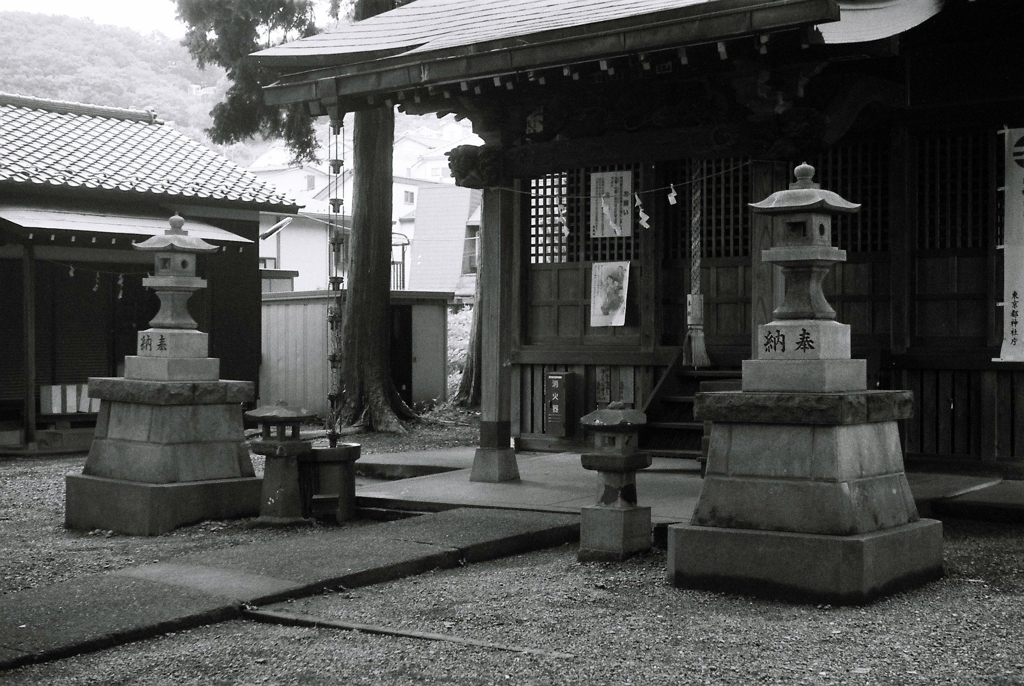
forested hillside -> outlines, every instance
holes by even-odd
[[[89,20],[24,12],[0,12],[0,92],[110,106],[140,109],[153,107],[161,118],[204,144],[210,144],[203,130],[210,125],[209,111],[223,95],[227,82],[221,69],[212,66],[200,71],[178,40],[158,34],[144,36],[130,29],[93,23]],[[244,151],[212,146],[243,164],[252,156]],[[195,86],[207,89],[197,93]]]
[[[248,166],[272,144],[260,140],[227,146],[213,145],[204,131],[211,123],[209,112],[223,97],[229,84],[222,69],[211,65],[201,71],[178,40],[155,34],[144,36],[128,28],[96,24],[89,20],[24,12],[0,12],[0,92],[100,105],[141,109],[152,107],[163,120],[243,166]],[[398,115],[395,134],[423,125],[438,126],[435,116],[409,117]],[[327,157],[327,120],[323,119],[316,124],[321,140],[321,157]],[[347,138],[351,137],[351,116],[346,118]]]

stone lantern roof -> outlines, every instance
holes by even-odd
[[[796,181],[790,184],[789,189],[775,192],[760,202],[749,204],[754,212],[764,214],[777,214],[819,211],[850,214],[858,212],[861,204],[848,202],[835,192],[821,189],[819,184],[812,181],[815,171],[814,166],[804,163],[795,168]]]
[[[218,251],[219,247],[211,244],[196,236],[191,236],[183,229],[184,219],[175,214],[169,221],[171,228],[166,230],[164,234],[153,236],[139,243],[132,243],[136,249],[146,251],[160,251],[204,253]]]

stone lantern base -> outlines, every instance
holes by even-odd
[[[668,580],[676,586],[784,596],[834,603],[862,603],[889,592],[941,577],[943,566],[941,522],[919,518],[904,472],[897,421],[912,415],[912,395],[906,391],[857,391],[824,393],[729,391],[697,395],[696,415],[713,422],[706,479],[691,523],[668,527]]]
[[[254,389],[250,382],[213,380],[195,381],[154,381],[118,378],[91,378],[90,395],[101,400],[94,440],[82,474],[67,474],[65,526],[76,529],[106,529],[134,535],[159,535],[180,526],[204,520],[253,516],[259,513],[261,479],[255,477],[244,438],[240,403],[251,400]]]
[[[860,604],[889,593],[923,584],[942,577],[942,522],[928,519],[871,533],[846,536],[738,529],[677,524],[668,527],[669,582],[678,587],[744,593],[841,604]]]

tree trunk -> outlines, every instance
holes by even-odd
[[[466,360],[463,373],[457,393],[454,400],[455,404],[464,407],[476,407],[480,405],[481,399],[481,376],[480,372],[481,360],[481,346],[482,338],[480,334],[480,293],[482,276],[478,258],[472,319]],[[476,242],[479,246],[479,237]]]
[[[398,418],[414,419],[418,416],[405,404],[395,389],[390,369],[390,287],[392,176],[394,113],[390,107],[355,113],[354,122],[354,188],[350,262],[342,332],[342,375],[343,391],[338,416],[340,426],[364,425],[373,430],[401,433],[405,430]]]

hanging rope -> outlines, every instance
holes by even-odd
[[[702,199],[701,164],[696,161],[691,161],[691,232],[691,294],[700,295],[701,259],[701,245],[702,241],[701,220]]]
[[[687,299],[687,328],[686,341],[689,345],[688,360],[694,367],[708,367],[711,363],[706,351],[703,326],[703,299],[700,292],[701,272],[702,224],[702,162],[691,160],[691,223],[690,227],[691,241],[691,292]]]

